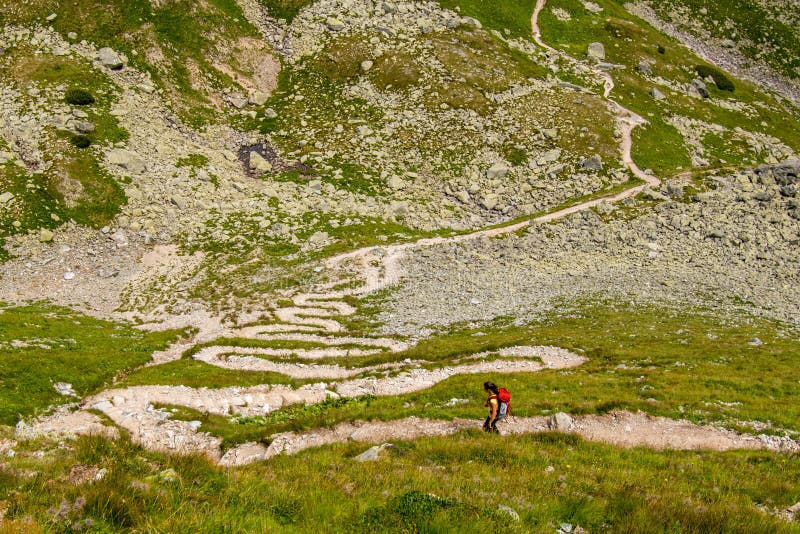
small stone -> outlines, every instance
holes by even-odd
[[[63,274],[63,279],[68,281],[74,279],[75,277],[75,273],[71,271],[68,271]]]
[[[650,76],[653,74],[651,64],[645,61],[641,61],[638,65],[637,64],[636,71],[646,76]]]
[[[757,337],[755,337],[748,342],[749,345],[754,346],[760,346],[764,344],[762,340],[761,340]]]
[[[354,460],[361,462],[374,461],[378,459],[381,451],[391,448],[396,448],[396,446],[389,443],[385,443],[379,446],[374,446],[354,458]]]
[[[0,196],[0,204],[6,204],[11,201],[14,197],[13,193],[9,192],[3,192]]]
[[[51,13],[53,14],[48,15],[45,20],[48,22],[52,22],[53,21],[57,18],[57,14],[55,13]]]
[[[52,242],[55,233],[48,229],[42,229],[40,232],[40,236],[39,240],[43,243],[47,243]]]
[[[77,39],[77,37],[78,37],[76,32],[70,32],[66,35],[68,39],[73,41]]]
[[[360,66],[362,71],[366,72],[372,69],[373,65],[374,65],[373,61],[369,60],[366,60],[362,62]]]
[[[337,32],[345,29],[346,25],[339,19],[335,17],[329,17],[325,23],[329,30]]]
[[[541,132],[547,140],[556,140],[558,137],[558,129],[556,128],[545,128],[547,129],[542,129]]]

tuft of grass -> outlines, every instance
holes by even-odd
[[[85,135],[74,135],[70,137],[70,143],[77,148],[88,148],[91,144],[91,138]]]
[[[734,92],[735,86],[733,82],[720,70],[714,67],[706,65],[697,65],[695,68],[695,72],[702,78],[706,78],[710,77],[714,79],[715,84],[719,90],[724,91]]]
[[[69,88],[65,94],[65,102],[72,105],[85,106],[95,103],[95,99],[90,92],[84,89],[76,88]]]

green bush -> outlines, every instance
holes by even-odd
[[[83,89],[71,88],[65,92],[65,100],[68,104],[82,106],[90,105],[94,103],[95,99],[90,92]]]
[[[735,89],[733,82],[720,70],[710,66],[698,65],[695,68],[695,72],[702,78],[712,77],[718,89],[720,90],[733,92]]]
[[[70,139],[70,141],[75,147],[80,148],[88,148],[91,144],[91,140],[88,136],[84,135],[73,135]]]

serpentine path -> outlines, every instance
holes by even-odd
[[[178,386],[138,386],[108,390],[83,400],[77,412],[65,409],[31,423],[18,425],[18,436],[100,433],[113,437],[119,434],[116,427],[107,425],[95,412],[99,411],[130,434],[133,441],[149,449],[181,453],[203,453],[224,466],[240,465],[321,445],[350,440],[378,443],[391,439],[407,439],[452,434],[461,430],[480,428],[480,420],[435,421],[411,418],[388,422],[350,422],[302,433],[287,432],[272,436],[269,445],[247,443],[223,452],[220,438],[202,431],[201,422],[174,420],[167,406],[182,406],[221,416],[260,416],[293,404],[323,402],[326,398],[399,395],[427,389],[457,374],[495,374],[543,371],[576,367],[586,359],[558,347],[517,347],[435,361],[396,359],[370,365],[349,367],[338,361],[398,355],[411,348],[413,342],[391,338],[348,336],[341,319],[358,311],[344,298],[365,294],[399,283],[403,274],[402,259],[410,252],[426,247],[510,234],[533,224],[550,222],[594,207],[603,202],[615,202],[634,196],[648,186],[659,187],[659,179],[640,170],[631,158],[632,130],[646,121],[609,98],[617,117],[621,139],[621,158],[632,174],[645,183],[615,194],[590,200],[528,220],[453,237],[441,237],[388,246],[368,247],[327,259],[324,264],[333,279],[310,293],[291,296],[289,302],[255,314],[252,324],[225,328],[218,319],[201,328],[190,345],[181,343],[154,355],[153,366],[180,359],[190,347],[194,360],[236,372],[274,372],[296,379],[321,381],[295,388],[271,384],[213,389]],[[602,416],[514,418],[503,425],[502,433],[511,434],[556,430],[574,432],[586,438],[624,446],[695,449],[768,448],[774,450],[797,450],[799,444],[787,438],[739,435],[732,431],[638,414],[616,412]],[[564,55],[542,42],[537,20],[546,0],[539,0],[532,17],[533,38],[537,44],[603,79],[604,96],[608,98],[614,86],[612,76]],[[352,281],[354,274],[362,283],[340,290],[334,289]]]

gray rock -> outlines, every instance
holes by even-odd
[[[701,79],[697,78],[691,81],[691,85],[702,98],[709,98],[710,94],[705,83]]]
[[[97,57],[98,61],[104,66],[112,70],[120,70],[124,65],[123,60],[119,54],[109,47],[105,47],[98,50]]]
[[[146,170],[145,162],[134,153],[124,149],[114,149],[109,152],[107,160],[109,164],[118,166],[134,174],[143,174]]]
[[[249,157],[249,166],[251,170],[257,172],[262,173],[266,173],[272,171],[272,164],[257,152],[251,151]]]
[[[468,25],[472,26],[477,29],[482,29],[482,23],[478,20],[474,18],[470,17],[463,17],[463,22]]]
[[[73,127],[76,132],[82,134],[89,134],[95,130],[95,125],[89,121],[85,121],[75,120],[73,123]]]
[[[40,236],[39,241],[43,243],[47,243],[52,242],[52,241],[54,237],[54,232],[48,229],[42,229],[40,232]]]
[[[387,184],[390,189],[396,190],[400,190],[405,188],[407,184],[404,180],[397,176],[392,176],[387,180]]]
[[[646,199],[654,201],[666,201],[670,199],[663,194],[648,187],[643,190],[642,194]]]
[[[736,46],[736,42],[730,39],[725,39],[721,41],[720,45],[724,48],[729,48],[727,49],[735,48]]]
[[[0,204],[6,204],[10,202],[14,197],[14,194],[10,192],[3,192],[0,196]]]
[[[548,427],[552,430],[557,430],[566,431],[570,430],[574,426],[574,422],[573,418],[569,415],[563,412],[558,412],[549,418],[548,423]]]
[[[373,65],[374,65],[373,61],[369,60],[366,60],[362,62],[360,66],[362,71],[366,72],[372,69]]]
[[[249,96],[249,101],[252,105],[261,106],[265,104],[269,98],[267,94],[266,94],[261,91],[255,91]]]
[[[53,388],[61,395],[68,396],[78,396],[70,383],[57,382],[53,384]]]
[[[591,157],[584,159],[580,164],[581,169],[586,170],[595,171],[602,170],[603,166],[601,156],[599,155],[595,155]]]
[[[666,99],[666,97],[658,88],[654,87],[651,91],[650,93],[654,100],[661,101]]]
[[[544,136],[547,139],[552,140],[556,140],[558,137],[558,129],[556,128],[545,128],[547,129],[542,129],[541,132]]]
[[[325,23],[329,30],[337,32],[345,29],[346,25],[339,19],[335,17],[329,17]]]
[[[329,241],[330,237],[328,233],[323,231],[317,231],[308,238],[308,243],[312,246],[316,247],[320,247],[324,245]]]
[[[510,170],[508,166],[499,162],[492,165],[486,172],[486,177],[489,179],[493,179],[500,178],[506,175]]]
[[[650,76],[653,74],[651,65],[647,62],[646,61],[642,61],[637,65],[636,70],[638,72],[646,76]]]
[[[392,448],[396,448],[396,446],[389,443],[385,443],[379,446],[374,446],[359,455],[353,459],[360,462],[373,461],[378,459],[382,451],[388,449]]]
[[[599,42],[591,42],[588,46],[587,54],[588,58],[600,61],[603,61],[605,58],[605,49],[603,44]]]

